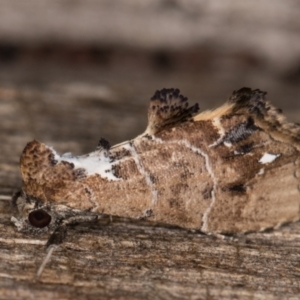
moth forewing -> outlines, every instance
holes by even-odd
[[[83,156],[75,157],[69,154],[60,156],[54,149],[37,141],[29,142],[22,153],[20,162],[23,185],[23,198],[17,203],[22,217],[13,221],[20,230],[34,231],[37,225],[52,229],[82,220],[95,219],[95,216],[103,214],[139,219],[146,218],[150,221],[175,225],[185,228],[200,230],[207,233],[240,233],[276,227],[283,223],[298,220],[300,216],[299,209],[300,202],[299,191],[299,169],[300,129],[299,125],[287,122],[281,112],[266,101],[264,92],[243,88],[233,93],[228,102],[216,110],[198,113],[198,105],[189,106],[187,99],[176,89],[164,89],[155,93],[151,100],[148,115],[148,125],[146,131],[135,139],[110,147],[108,142],[102,139],[95,151]]]

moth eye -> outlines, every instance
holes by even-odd
[[[51,217],[48,213],[41,209],[33,211],[30,213],[29,214],[28,219],[31,225],[35,227],[42,228],[48,226],[51,221]]]

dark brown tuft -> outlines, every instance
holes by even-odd
[[[253,90],[249,88],[245,87],[233,92],[231,97],[229,99],[229,103],[232,103],[236,104],[236,108],[238,109],[242,107],[245,107],[249,109],[250,113],[252,113],[256,115],[261,117],[265,115],[268,109],[267,110],[267,105],[265,99],[267,92],[262,91],[258,89]]]
[[[190,107],[189,108],[188,98],[180,94],[180,90],[172,88],[168,89],[164,88],[164,89],[156,91],[151,99],[150,106],[148,112],[148,123],[147,133],[156,133],[166,128],[171,127],[189,120],[199,111],[199,107],[198,103]]]
[[[111,147],[110,143],[105,138],[101,137],[98,143],[97,148],[98,149],[100,149],[109,150]]]

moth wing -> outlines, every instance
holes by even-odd
[[[20,160],[20,168],[23,181],[23,191],[27,194],[46,200],[45,191],[50,190],[64,190],[64,185],[69,181],[74,181],[78,176],[78,170],[74,170],[74,166],[72,164],[65,162],[57,163],[56,156],[56,152],[52,149],[44,144],[35,140],[28,143],[22,153]]]
[[[219,115],[218,124],[223,130],[223,135],[210,146],[211,158],[215,161],[214,170],[217,180],[215,195],[215,200],[210,209],[204,229],[208,232],[219,232],[228,233],[258,231],[279,226],[284,223],[300,220],[300,125],[288,122],[282,112],[265,100],[265,92],[244,88],[234,92],[229,101],[230,108],[225,115]]]

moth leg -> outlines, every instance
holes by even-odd
[[[36,279],[39,279],[43,272],[47,263],[48,263],[55,249],[56,249],[60,246],[59,245],[63,243],[66,237],[67,233],[67,228],[68,226],[84,222],[94,222],[98,220],[99,216],[95,215],[91,216],[85,216],[79,215],[81,216],[76,216],[68,217],[70,218],[64,220],[61,225],[56,228],[49,238],[46,245],[46,249],[47,253],[40,266],[36,274]]]
[[[55,230],[51,235],[48,240],[46,245],[47,251],[51,246],[56,245],[60,245],[64,240],[67,234],[67,228],[65,224],[63,224],[61,225],[55,229]]]
[[[46,245],[47,249],[52,245],[58,245],[62,244],[67,234],[67,227],[73,225],[86,222],[94,222],[98,220],[100,216],[96,215],[91,215],[87,216],[83,215],[79,215],[77,216],[73,216],[66,219],[62,221],[61,225],[58,226],[51,235]]]
[[[46,247],[46,251],[47,253],[40,266],[36,274],[36,279],[39,279],[43,272],[47,263],[48,263],[55,249],[57,249],[59,245],[63,242],[65,238],[67,233],[67,229],[66,225],[63,224],[56,228],[55,230],[51,235],[47,242]]]
[[[46,265],[50,259],[53,252],[58,246],[58,245],[53,244],[47,247],[47,253],[40,266],[36,274],[36,279],[39,279],[42,274],[44,270]]]

